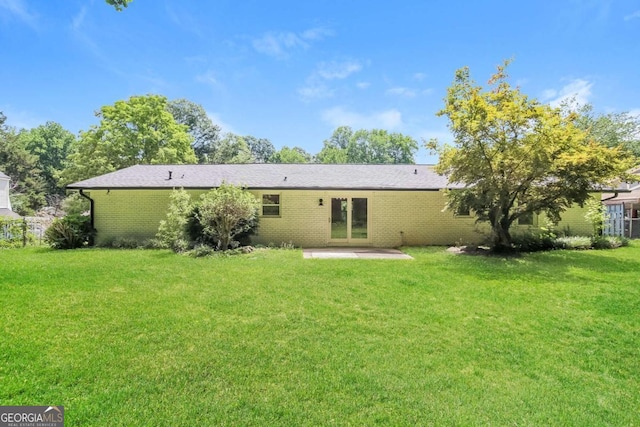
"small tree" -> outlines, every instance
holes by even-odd
[[[438,114],[447,116],[450,122],[449,127],[454,135],[454,146],[438,146],[437,141],[431,141],[427,147],[439,150],[440,158],[436,170],[447,177],[450,183],[462,185],[461,189],[448,192],[448,206],[456,210],[464,206],[474,211],[479,221],[489,222],[492,232],[491,241],[494,250],[510,250],[512,241],[509,227],[519,218],[543,212],[554,222],[558,221],[562,212],[573,204],[584,205],[594,188],[611,185],[616,179],[625,180],[630,178],[626,171],[632,167],[634,160],[621,147],[606,147],[598,143],[576,125],[578,114],[567,113],[529,98],[507,84],[506,62],[489,81],[492,90],[485,91],[471,80],[468,68],[459,69],[445,99],[445,107]]]
[[[176,252],[186,250],[188,245],[187,231],[186,229],[188,218],[193,209],[190,196],[183,188],[178,189],[174,189],[170,195],[170,201],[165,221],[161,219],[156,238],[163,247],[170,248]]]
[[[254,224],[258,213],[259,201],[254,195],[238,186],[223,183],[220,187],[202,195],[198,210],[198,218],[204,233],[211,239],[218,242],[218,248],[222,250],[228,249],[232,243],[234,237],[250,228]]]

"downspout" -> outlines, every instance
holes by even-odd
[[[89,246],[94,246],[94,240],[95,230],[96,232],[94,225],[94,200],[87,195],[83,192],[83,189],[80,189],[79,192],[80,196],[90,201],[90,224],[92,232],[90,237],[89,238]]]
[[[613,196],[603,199],[601,199],[601,203],[615,198],[618,197],[619,193],[620,192],[616,191]]]

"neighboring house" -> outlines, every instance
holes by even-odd
[[[160,222],[166,215],[170,192],[174,188],[184,188],[195,198],[223,182],[244,186],[261,201],[258,235],[252,237],[253,243],[268,244],[292,243],[298,246],[313,247],[348,245],[356,246],[393,247],[404,245],[444,245],[458,243],[477,243],[483,239],[474,218],[467,213],[458,215],[446,210],[444,189],[450,187],[445,178],[435,173],[432,166],[416,165],[238,164],[219,165],[138,165],[69,185],[67,190],[78,190],[92,200],[92,218],[97,234],[97,244],[120,236],[143,240],[154,236]],[[584,219],[585,209],[576,207],[565,211],[559,229],[569,228],[574,233],[591,234],[592,226]],[[525,228],[544,224],[544,218],[529,218],[529,224],[514,226]]]
[[[615,192],[613,196],[605,194],[602,195],[602,203],[606,206],[607,216],[604,232],[609,235],[619,235],[631,238],[640,238],[640,182],[634,182],[632,183],[623,183]],[[640,174],[640,169],[636,169],[630,172],[637,175]]]
[[[9,217],[20,217],[18,214],[12,211],[10,199],[9,195],[10,183],[10,177],[0,171],[0,216]]]

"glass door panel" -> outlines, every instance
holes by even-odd
[[[353,198],[352,200],[351,231],[351,239],[367,239],[368,235],[368,231],[367,226],[368,222],[367,213],[367,198]]]
[[[348,199],[344,198],[331,198],[331,239],[348,239],[348,224],[347,220],[348,204]]]

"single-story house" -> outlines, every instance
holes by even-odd
[[[458,214],[444,209],[446,201],[444,190],[451,187],[446,178],[439,175],[428,165],[287,164],[225,164],[221,165],[138,165],[69,185],[67,190],[78,191],[91,200],[93,225],[97,231],[96,243],[106,242],[113,238],[124,237],[144,240],[154,236],[161,220],[165,218],[171,189],[184,188],[195,198],[224,182],[244,186],[261,201],[258,233],[251,240],[258,244],[273,244],[290,243],[301,247],[350,246],[395,247],[403,245],[444,245],[458,243],[479,243],[483,238],[474,217],[467,212]],[[591,234],[593,227],[585,220],[583,208],[575,207],[565,211],[559,229],[570,228],[573,233]],[[545,219],[534,217],[515,227],[522,228],[543,225]]]
[[[10,183],[10,177],[0,171],[0,216],[7,217],[12,217],[18,218],[20,217],[17,213],[13,212],[12,209],[9,195]]]

